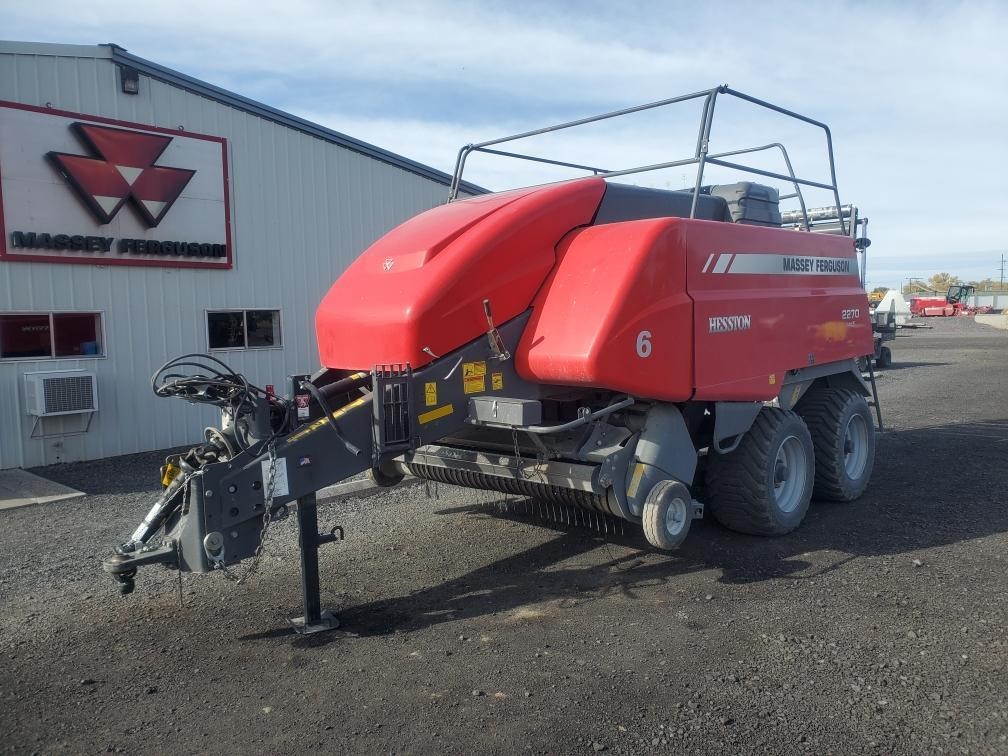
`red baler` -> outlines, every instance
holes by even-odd
[[[279,512],[296,501],[301,534],[307,630],[327,626],[318,604],[317,547],[337,535],[318,536],[314,492],[369,469],[377,484],[394,485],[405,475],[547,500],[638,523],[652,546],[667,550],[679,545],[705,508],[730,529],[777,536],[798,527],[813,497],[846,501],[858,497],[867,486],[874,460],[874,424],[865,399],[873,393],[856,363],[874,347],[853,230],[845,227],[835,184],[797,178],[781,144],[714,154],[707,149],[716,97],[731,95],[824,129],[832,178],[832,150],[825,125],[723,87],[587,120],[596,120],[695,99],[705,107],[694,157],[641,168],[698,165],[696,186],[687,192],[650,189],[613,181],[631,169],[459,200],[456,195],[467,157],[480,151],[543,160],[500,150],[499,145],[529,134],[466,147],[460,155],[449,203],[412,218],[374,243],[336,281],[318,308],[316,323],[321,369],[293,378],[288,398],[268,395],[208,356],[190,355],[167,365],[155,379],[156,394],[216,404],[226,411],[225,428],[208,430],[205,443],[167,461],[164,493],[138,530],[103,563],[128,593],[138,566],[159,561],[186,570],[232,572],[237,561],[258,557],[264,535]],[[765,148],[782,152],[787,173],[748,169],[793,186],[804,213],[803,187],[827,188],[836,199],[840,234],[813,233],[807,218],[799,230],[781,228],[777,189],[753,183],[703,187],[704,164],[745,169],[733,157]]]

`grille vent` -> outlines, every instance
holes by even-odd
[[[25,374],[26,386],[27,414],[41,417],[94,412],[98,409],[95,378],[95,374],[82,371],[61,371],[55,372]]]

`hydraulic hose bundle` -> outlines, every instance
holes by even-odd
[[[154,394],[160,397],[180,398],[195,404],[209,404],[220,408],[231,418],[230,433],[215,432],[207,435],[207,442],[227,445],[227,435],[232,435],[238,451],[244,451],[259,442],[273,440],[288,427],[293,415],[290,402],[274,395],[252,384],[242,375],[234,371],[224,362],[210,355],[192,353],[180,356],[166,363],[152,376],[151,385]]]

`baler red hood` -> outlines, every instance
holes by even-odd
[[[592,177],[555,184],[485,195],[440,206],[419,215],[386,234],[365,251],[332,286],[316,311],[316,330],[321,364],[328,368],[369,369],[378,364],[408,363],[417,368],[433,359],[423,348],[441,356],[478,337],[487,327],[482,301],[489,298],[496,324],[503,323],[526,310],[555,263],[555,246],[571,229],[591,223],[605,189],[604,179]]]

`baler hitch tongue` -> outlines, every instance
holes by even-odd
[[[160,546],[151,548],[141,546],[130,552],[125,549],[135,547],[131,542],[114,547],[114,553],[102,560],[102,567],[105,572],[110,573],[118,585],[121,595],[127,595],[132,593],[135,587],[135,577],[140,566],[152,564],[163,564],[167,567],[177,566],[177,555],[174,542],[170,541]]]

